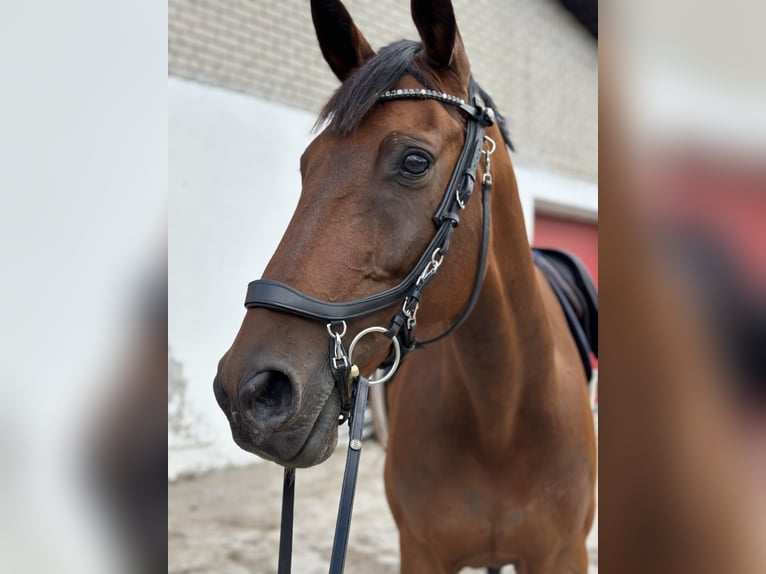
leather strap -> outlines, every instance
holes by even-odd
[[[331,358],[331,371],[340,396],[340,416],[338,424],[342,425],[349,417],[351,409],[351,396],[349,385],[350,366],[344,349],[344,355],[340,364]],[[330,348],[328,356],[334,357],[335,340],[331,337],[329,341]]]
[[[477,122],[469,120],[467,124],[465,142],[452,173],[443,198],[433,217],[435,225],[439,225],[447,219],[454,221],[454,226],[459,223],[459,214],[460,207],[457,196],[463,204],[470,198],[473,191],[478,164],[483,146],[485,127]]]
[[[281,519],[279,553],[278,574],[290,574],[291,570],[292,540],[293,536],[294,497],[295,477],[295,469],[291,468],[284,468],[284,476]]]
[[[478,263],[471,295],[459,318],[446,331],[435,337],[424,341],[418,340],[414,335],[413,330],[407,327],[406,318],[403,309],[396,314],[390,323],[388,337],[399,336],[402,358],[417,348],[423,348],[446,337],[456,330],[467,318],[473,310],[478,300],[485,273],[490,231],[491,213],[491,182],[484,182],[482,186],[482,239]],[[407,296],[419,301],[427,282],[416,291]],[[390,359],[387,358],[383,365],[387,364]]]
[[[492,184],[482,184],[483,223],[482,232],[482,241],[478,265],[470,298],[466,306],[457,321],[443,333],[430,339],[423,341],[416,340],[415,344],[417,349],[425,346],[436,342],[448,336],[463,324],[463,323],[472,312],[478,300],[486,269],[486,263],[490,231],[491,205],[490,197]]]
[[[350,423],[349,444],[339,506],[329,572],[331,574],[342,574],[344,569],[346,555],[350,530],[350,524],[353,506],[362,442],[362,434],[364,422],[364,413],[367,402],[369,383],[367,379],[360,376],[356,386],[353,411]]]
[[[429,261],[434,250],[445,247],[451,234],[451,224],[442,224],[410,273],[397,285],[389,289],[364,298],[346,302],[326,302],[307,295],[284,283],[274,280],[264,279],[253,281],[249,284],[245,302],[247,308],[260,307],[322,321],[340,321],[361,317],[389,307],[400,302],[408,293]]]
[[[356,383],[353,401],[353,410],[350,421],[349,443],[333,544],[329,574],[343,574],[350,530],[350,526],[362,444],[362,435],[364,423],[364,414],[367,402],[369,386],[369,380],[360,376]],[[293,530],[295,469],[285,467],[284,474],[279,552],[278,574],[290,574]]]

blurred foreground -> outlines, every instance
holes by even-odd
[[[0,403],[0,572],[74,574],[164,571],[166,566],[165,523],[166,509],[165,452],[166,340],[165,249],[167,169],[166,42],[166,6],[162,3],[82,0],[74,3],[46,2],[4,3],[0,20],[0,67],[3,71],[0,116],[0,374],[4,398]]]
[[[602,16],[600,83],[600,202],[601,322],[600,401],[601,566],[604,572],[712,572],[755,573],[766,572],[766,274],[766,169],[766,88],[762,75],[764,40],[757,22],[763,22],[763,4],[736,2],[732,4],[647,2]]]

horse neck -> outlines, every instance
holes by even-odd
[[[454,367],[463,374],[461,392],[467,392],[476,415],[483,420],[513,421],[518,410],[523,406],[525,411],[538,405],[542,408],[553,383],[553,339],[537,280],[537,276],[530,249],[514,174],[508,157],[493,163],[495,185],[492,191],[492,233],[486,273],[477,305],[471,315],[450,340],[453,346],[451,356],[456,363]]]

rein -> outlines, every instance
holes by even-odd
[[[356,300],[345,302],[326,302],[307,295],[282,282],[264,279],[249,283],[245,303],[245,308],[264,308],[324,322],[329,336],[329,364],[340,395],[341,411],[339,424],[349,421],[349,442],[329,574],[343,574],[362,440],[363,419],[369,385],[382,383],[392,378],[404,357],[412,351],[446,337],[461,325],[470,314],[477,302],[485,270],[490,226],[491,156],[495,149],[495,142],[485,134],[485,129],[495,122],[494,110],[488,107],[470,81],[469,86],[470,104],[455,96],[428,89],[400,89],[386,91],[378,98],[379,102],[407,99],[435,100],[458,108],[468,116],[465,142],[439,206],[433,216],[436,232],[413,268],[399,284],[384,291]],[[417,313],[425,290],[435,276],[448,250],[451,237],[460,222],[459,214],[473,194],[480,159],[484,155],[484,172],[481,185],[483,222],[480,255],[471,295],[459,318],[442,334],[425,341],[416,338]],[[392,341],[392,348],[383,365],[388,371],[374,381],[359,375],[359,369],[353,362],[353,350],[363,337],[372,333],[382,333]],[[278,574],[289,574],[291,570],[295,469],[285,468],[284,477]],[[394,305],[401,306],[387,326],[368,327],[355,335],[346,351],[343,342],[347,329],[346,321],[369,315]],[[489,149],[484,149],[484,141],[489,143]]]

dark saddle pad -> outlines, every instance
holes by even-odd
[[[532,248],[535,263],[548,280],[564,312],[571,332],[575,340],[583,365],[587,379],[591,380],[592,372],[590,358],[591,351],[598,358],[598,293],[588,271],[580,260],[572,254],[560,250]]]

